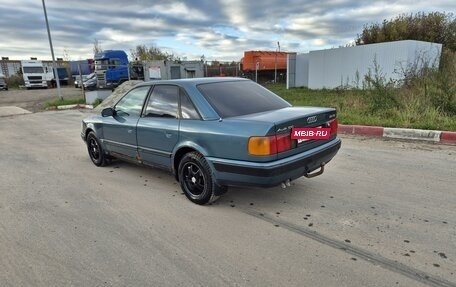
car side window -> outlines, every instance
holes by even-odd
[[[178,112],[179,87],[171,85],[156,85],[153,89],[152,93],[147,104],[144,115],[146,117],[160,117],[177,118]]]
[[[200,119],[200,117],[196,109],[191,101],[187,95],[181,89],[180,96],[180,106],[181,118],[184,119]]]
[[[144,102],[149,90],[150,86],[144,86],[136,88],[130,91],[116,104],[115,109],[118,114],[124,116],[140,116]]]

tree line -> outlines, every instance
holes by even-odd
[[[364,25],[362,32],[358,34],[355,40],[355,44],[359,45],[385,42],[403,40],[415,40],[439,43],[443,45],[444,48],[452,51],[456,51],[456,16],[452,13],[431,12],[429,13],[420,12],[415,14],[403,14],[389,20],[384,19],[382,23],[373,23]]]

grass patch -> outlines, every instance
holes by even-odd
[[[337,108],[339,123],[344,124],[374,125],[376,126],[409,128],[439,130],[456,131],[456,117],[431,104],[429,96],[413,89],[407,88],[392,88],[388,90],[388,95],[396,100],[398,105],[381,108],[372,109],[372,97],[377,95],[372,94],[372,90],[330,90],[326,89],[318,90],[313,90],[306,88],[295,88],[287,90],[284,84],[268,84],[267,88],[279,95],[292,104],[298,106],[317,106],[332,107]]]
[[[456,131],[456,52],[443,49],[439,68],[426,67],[422,68],[417,63],[413,63],[401,72],[403,80],[387,80],[378,63],[374,59],[374,69],[363,78],[363,89],[351,89],[347,87],[331,90],[324,89],[320,90],[312,90],[305,88],[297,88],[286,90],[285,84],[270,84],[265,86],[294,105],[299,106],[318,106],[333,107],[337,109],[339,122],[343,124],[375,125],[386,127],[394,127],[439,130]]]
[[[72,97],[68,98],[59,99],[61,98],[59,98],[48,101],[45,103],[45,107],[58,106],[65,105],[80,104],[84,104],[85,102],[83,98],[81,97]]]
[[[103,100],[98,98],[96,99],[95,100],[92,105],[94,108],[96,107],[103,102]]]

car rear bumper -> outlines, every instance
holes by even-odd
[[[329,142],[305,152],[282,159],[266,163],[229,160],[210,157],[205,158],[213,168],[215,177],[218,184],[223,185],[252,186],[258,186],[267,187],[276,186],[287,180],[293,180],[313,171],[319,168],[323,164],[328,163],[337,153],[341,145],[341,141],[338,137]]]

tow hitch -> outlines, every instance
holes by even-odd
[[[320,170],[314,173],[308,174],[309,173],[304,173],[304,176],[308,178],[312,178],[320,175],[323,174],[324,170],[325,163],[323,162],[320,166]]]

